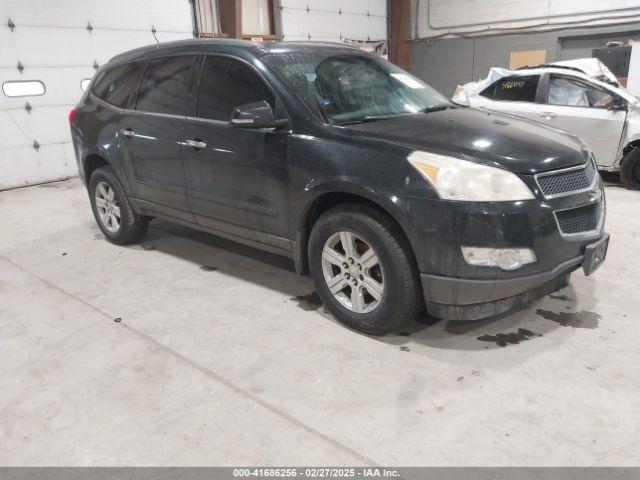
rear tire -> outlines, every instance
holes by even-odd
[[[319,296],[330,312],[341,322],[357,331],[372,335],[384,335],[398,330],[415,317],[419,309],[422,297],[420,293],[417,269],[408,243],[396,224],[384,214],[370,207],[357,204],[346,204],[335,207],[321,215],[312,228],[309,241],[308,255],[311,274]]]
[[[88,189],[94,216],[99,227],[107,239],[114,244],[124,245],[139,241],[144,235],[148,227],[149,217],[139,215],[134,212],[124,189],[111,166],[97,168],[91,175]]]
[[[640,148],[636,148],[630,152],[622,159],[622,163],[620,173],[621,184],[626,188],[636,190],[640,189]]]

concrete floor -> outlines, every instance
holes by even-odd
[[[416,322],[407,334],[375,339],[352,332],[334,321],[315,300],[310,278],[296,276],[289,261],[167,223],[154,221],[143,244],[124,248],[106,243],[95,224],[80,181],[73,180],[0,193],[0,465],[148,465],[345,464],[494,466],[515,465],[639,465],[640,450],[640,273],[640,194],[609,185],[607,229],[613,234],[608,261],[591,279],[575,272],[569,287],[511,315],[476,323]]]

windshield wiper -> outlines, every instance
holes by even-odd
[[[432,112],[446,110],[451,108],[455,108],[454,106],[447,104],[441,104],[443,105],[439,105],[431,107],[427,107],[420,111],[423,113],[430,113]]]
[[[369,115],[355,119],[335,122],[331,124],[340,126],[354,124],[364,123],[382,120],[393,118],[410,114],[413,112],[403,112],[401,113],[390,114],[380,115]]]
[[[331,124],[333,125],[342,126],[347,125],[364,123],[388,119],[393,118],[400,116],[409,115],[414,114],[414,112],[402,112],[400,113],[389,114],[379,115],[369,115],[355,119],[335,122]],[[427,107],[419,111],[419,113],[428,113],[450,109],[457,108],[453,105],[449,104],[443,104],[431,107]]]

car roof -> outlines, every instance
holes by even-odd
[[[522,75],[541,74],[546,72],[563,74],[578,77],[589,80],[595,79],[579,69],[572,67],[557,66],[551,65],[542,65],[544,66],[526,67],[521,67],[513,71],[513,75]]]
[[[112,57],[110,62],[127,59],[132,60],[136,58],[165,51],[177,52],[183,49],[187,51],[197,48],[199,53],[216,52],[219,47],[234,47],[240,50],[250,51],[258,55],[270,53],[284,53],[316,51],[325,51],[329,49],[343,49],[349,51],[361,51],[356,47],[336,42],[287,41],[265,42],[255,42],[246,40],[227,38],[194,38],[150,45],[127,51]]]

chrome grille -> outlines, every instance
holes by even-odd
[[[593,186],[598,174],[593,160],[589,160],[585,165],[581,166],[554,172],[543,173],[536,176],[536,180],[543,194],[546,198],[567,195],[590,189]]]
[[[563,235],[583,235],[600,230],[603,213],[603,204],[599,202],[567,210],[557,211],[555,213],[559,229]]]

